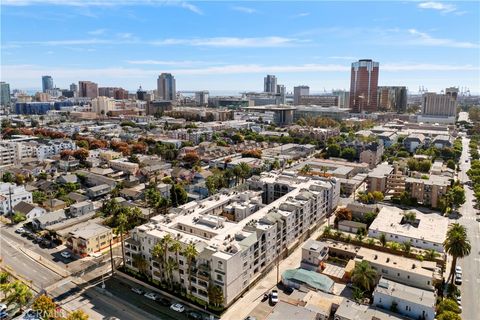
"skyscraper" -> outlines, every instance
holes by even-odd
[[[275,94],[277,91],[277,79],[275,75],[266,75],[268,76],[264,77],[264,92],[271,93]]]
[[[48,76],[42,76],[42,90],[45,94],[46,93],[48,89],[49,90],[53,89],[53,79],[52,77],[47,75]]]
[[[308,96],[309,94],[309,86],[303,85],[302,86],[298,86],[294,87],[294,105],[296,105],[300,104],[301,97],[304,96]]]
[[[377,91],[379,71],[379,63],[369,59],[363,59],[356,62],[352,63],[351,74],[350,101],[350,107],[353,112],[373,112],[377,111]]]
[[[9,105],[11,101],[10,94],[10,87],[8,83],[4,82],[0,82],[0,105],[3,106]]]
[[[377,90],[378,94],[377,99],[378,105],[378,109],[384,111],[391,111],[399,113],[402,113],[406,111],[407,103],[407,88],[404,86],[379,86]]]
[[[459,89],[455,87],[450,87],[445,89],[445,93],[446,95],[451,97],[455,100],[457,100]]]
[[[79,90],[79,97],[87,97],[91,99],[99,97],[98,96],[98,86],[96,83],[89,81],[79,81],[79,86],[78,84]]]
[[[78,85],[74,83],[70,84],[70,91],[74,92],[75,96],[78,92]]]
[[[176,83],[175,79],[173,75],[169,73],[164,73],[160,74],[157,80],[157,91],[158,99],[161,100],[171,101],[176,100]]]

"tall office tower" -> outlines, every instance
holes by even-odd
[[[285,104],[286,102],[286,89],[285,85],[277,85],[276,88],[276,94],[280,97],[278,97],[279,99],[278,100],[279,104]]]
[[[452,97],[455,100],[457,100],[459,89],[454,87],[450,87],[445,89],[445,94]]]
[[[365,59],[352,63],[351,74],[350,101],[350,107],[353,112],[373,112],[377,111],[377,91],[379,71],[379,63],[369,59]]]
[[[98,97],[98,86],[96,83],[89,81],[79,81],[79,86],[78,84],[79,89],[78,96],[81,97],[87,97],[91,99]]]
[[[294,105],[299,105],[302,96],[308,96],[309,94],[309,86],[301,85],[303,86],[298,86],[294,87]]]
[[[331,94],[338,97],[337,104],[337,106],[341,108],[349,108],[350,93],[349,91],[339,90],[334,90]]]
[[[158,99],[161,100],[172,101],[176,100],[176,83],[175,79],[173,75],[169,73],[161,73],[158,78],[157,81],[157,91]]]
[[[46,93],[47,91],[53,89],[53,79],[52,77],[47,75],[48,76],[42,76],[42,92]]]
[[[5,106],[9,105],[11,101],[10,92],[10,87],[8,83],[4,82],[0,82],[0,104],[1,106]]]
[[[384,111],[391,111],[399,113],[403,113],[406,111],[407,103],[407,88],[404,86],[379,86],[377,92],[378,94],[377,99],[378,105],[378,109]]]
[[[71,84],[70,85],[70,91],[77,92],[78,92],[78,85],[74,83],[73,83]]]
[[[141,89],[143,88],[140,86],[136,93],[136,96],[138,100],[142,100],[143,101],[148,100],[146,99],[147,97],[147,92]]]
[[[198,105],[208,105],[209,93],[209,91],[198,91],[196,92],[195,93],[195,104]]]
[[[277,80],[276,76],[272,75],[266,75],[268,76],[264,77],[264,92],[271,93],[276,93],[277,89]]]
[[[453,96],[445,94],[427,93],[423,95],[422,112],[422,117],[456,117],[456,108],[457,104],[455,99]]]

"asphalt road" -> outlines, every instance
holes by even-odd
[[[480,311],[480,227],[480,223],[475,221],[477,210],[473,208],[474,202],[473,190],[469,187],[465,185],[466,202],[459,210],[461,216],[458,222],[466,227],[472,247],[471,254],[467,257],[459,261],[459,265],[462,267],[463,275],[463,282],[461,286],[463,311],[462,315],[462,319],[467,320],[472,320],[479,319]],[[468,177],[466,173],[470,167],[470,154],[468,145],[470,140],[467,138],[462,138],[463,150],[460,162],[460,171],[458,175],[461,183],[469,181]],[[468,162],[464,161],[469,158]]]
[[[27,280],[32,281],[35,286],[41,289],[49,286],[62,278],[62,277],[35,261],[19,250],[11,240],[4,238],[3,233],[0,237],[0,255],[2,260],[2,264],[7,266],[7,270],[9,268],[16,274]]]

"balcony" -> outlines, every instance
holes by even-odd
[[[201,271],[199,270],[197,273],[197,278],[202,279],[208,281],[210,280],[210,274],[209,272]]]

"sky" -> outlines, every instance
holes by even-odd
[[[372,59],[380,63],[379,85],[406,85],[411,93],[416,93],[420,87],[437,92],[449,86],[466,87],[472,92],[480,93],[480,6],[478,2],[394,1],[353,2],[299,1],[189,1],[133,0],[1,0],[1,80],[10,83],[11,88],[28,89],[41,89],[41,75],[52,75],[56,87],[67,88],[70,83],[85,80],[95,81],[101,86],[119,86],[134,91],[140,86],[148,90],[156,88],[156,79],[161,72],[170,72],[175,76],[178,90],[242,91],[246,90],[263,91],[263,77],[267,74],[276,74],[279,84],[285,84],[289,93],[297,85],[309,85],[312,92],[322,92],[334,89],[350,89],[350,64],[357,59]]]

